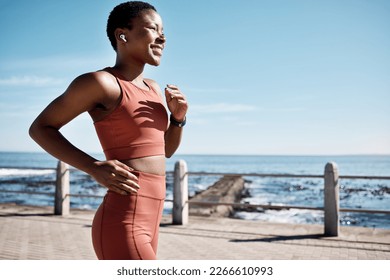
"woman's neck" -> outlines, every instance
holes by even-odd
[[[145,65],[146,64],[141,64],[134,62],[124,62],[124,61],[117,58],[114,68],[121,73],[122,76],[127,80],[135,82],[143,82],[143,73]]]

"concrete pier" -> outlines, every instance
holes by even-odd
[[[191,202],[224,203],[239,203],[241,199],[242,192],[244,188],[244,179],[240,176],[223,176],[223,177],[207,189],[191,198],[189,201]],[[232,206],[219,205],[211,206],[210,205],[192,204],[189,211],[191,215],[207,216],[218,217],[227,217],[231,216],[235,212]]]
[[[188,225],[172,225],[172,216],[164,216],[160,229],[160,239],[158,253],[158,259],[199,260],[205,259],[270,260],[315,260],[319,259],[332,260],[390,260],[390,230],[355,227],[341,227],[340,235],[336,237],[324,236],[323,225],[265,223],[257,221],[249,221],[227,218],[203,217],[190,215]],[[48,260],[83,260],[96,259],[92,246],[91,235],[91,225],[94,211],[77,210],[73,209],[68,216],[53,215],[53,207],[20,206],[12,204],[0,204],[0,259],[15,260],[29,260],[33,259]]]

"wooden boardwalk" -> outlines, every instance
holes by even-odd
[[[281,224],[223,218],[208,218],[196,216],[190,216],[190,223],[186,226],[175,226],[171,224],[171,216],[164,216],[161,226],[158,258],[162,260],[196,260],[209,259],[244,260],[248,259],[255,260],[316,260],[320,259],[331,260],[390,260],[390,230],[355,227],[341,227],[341,235],[337,237],[324,237],[322,225]],[[95,211],[72,210],[68,217],[54,216],[52,207],[19,206],[12,204],[0,204],[0,259],[7,260],[91,260],[96,259],[91,242],[91,223]]]

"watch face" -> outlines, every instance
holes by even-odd
[[[180,123],[179,122],[179,127],[183,127],[186,123],[186,116],[183,121]]]

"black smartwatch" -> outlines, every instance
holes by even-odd
[[[172,113],[170,116],[170,122],[174,125],[181,128],[185,126],[186,122],[186,117],[183,118],[185,119],[181,122],[180,122],[173,118]]]

